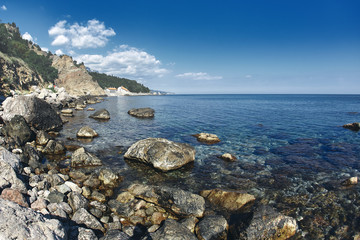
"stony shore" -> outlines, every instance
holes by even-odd
[[[183,189],[134,183],[123,189],[117,188],[124,179],[118,172],[102,165],[102,160],[84,148],[56,140],[62,125],[77,111],[85,110],[89,105],[96,108],[95,104],[104,99],[97,97],[74,98],[61,91],[53,94],[49,91],[41,90],[31,96],[19,96],[6,99],[0,114],[4,122],[1,130],[0,165],[4,169],[0,173],[0,239],[158,239],[288,239],[297,235],[298,223],[294,218],[284,215],[269,205],[261,203],[255,196],[243,191],[230,191],[226,189],[205,189],[200,192],[190,192]],[[169,171],[180,168],[195,159],[195,150],[191,146],[162,139],[145,139],[132,145],[124,156],[129,160],[142,162],[161,171]],[[80,136],[90,138],[98,136],[85,126]],[[248,216],[242,221],[233,221],[232,216]],[[112,117],[102,110],[97,116]],[[71,157],[64,160],[66,152],[71,152]],[[236,157],[231,157],[230,161],[236,161]],[[209,142],[214,145],[220,140]],[[202,134],[214,138],[212,134]],[[55,159],[62,159],[61,164]]]

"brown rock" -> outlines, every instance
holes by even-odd
[[[192,135],[196,137],[199,142],[203,142],[207,144],[213,144],[217,143],[221,141],[218,137],[218,136],[214,134],[204,133],[200,133],[198,134]]]
[[[34,202],[31,204],[31,208],[34,210],[39,210],[46,209],[47,205],[47,203],[45,199],[41,198],[38,199]]]
[[[1,198],[14,202],[24,207],[29,207],[28,203],[27,203],[25,198],[22,193],[21,194],[18,190],[7,188],[3,190],[1,194]]]
[[[154,212],[151,218],[151,221],[153,224],[160,225],[163,220],[166,220],[166,218],[163,213],[158,212]]]
[[[229,153],[226,153],[222,155],[221,154],[220,158],[226,161],[229,161],[233,162],[237,160],[237,158]]]
[[[218,205],[231,211],[235,211],[239,210],[247,204],[249,203],[253,203],[255,201],[255,197],[252,195],[247,193],[235,191],[226,191],[219,189],[213,189],[211,190],[204,190],[200,192],[201,197],[202,196],[210,202],[215,205]]]

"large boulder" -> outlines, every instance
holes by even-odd
[[[189,216],[202,217],[204,213],[205,207],[205,202],[204,198],[196,194],[189,192],[176,188],[165,187],[153,186],[138,184],[134,184],[129,187],[128,192],[129,192],[136,197],[155,204],[164,208],[168,209],[178,215],[183,216]]]
[[[235,211],[239,210],[247,204],[251,204],[255,201],[255,197],[253,195],[240,191],[227,191],[219,189],[213,189],[211,190],[204,190],[200,192],[201,197],[202,196],[214,205],[223,207],[224,208],[230,211]]]
[[[110,113],[105,109],[101,109],[97,111],[88,117],[95,119],[102,120],[109,120],[110,118]]]
[[[15,115],[20,115],[24,117],[27,123],[33,127],[38,130],[46,130],[44,131],[53,130],[59,130],[62,126],[62,121],[60,117],[52,107],[46,102],[34,96],[17,96],[8,98],[3,102],[3,106],[4,110],[2,114],[2,118],[6,121],[10,121]]]
[[[128,112],[129,115],[140,118],[153,118],[154,116],[155,110],[150,108],[136,108],[138,109],[133,108],[135,109],[130,109]]]
[[[197,239],[194,234],[189,231],[186,227],[172,219],[168,219],[166,220],[165,220],[162,226],[155,232],[150,234],[151,238],[154,240],[197,240]]]
[[[186,164],[195,160],[195,149],[191,146],[187,144],[173,142],[169,140],[161,138],[148,138],[139,141],[132,145],[127,151],[124,156],[125,158],[133,160],[137,160],[144,163],[152,165],[155,168],[159,169],[163,171],[167,171],[177,169],[185,165]]]
[[[223,216],[215,215],[211,216],[208,216],[204,217],[196,227],[196,232],[198,239],[203,240],[226,240],[227,238],[227,233],[229,225],[228,224],[226,220]]]
[[[19,115],[15,115],[2,129],[3,134],[7,137],[11,138],[12,139],[18,144],[22,146],[27,142],[33,141],[35,138],[35,133],[31,130],[23,116]]]
[[[296,220],[290,217],[284,215],[278,212],[270,206],[260,206],[254,214],[253,218],[249,226],[246,231],[248,240],[263,240],[267,239],[274,240],[287,239],[293,236],[296,232],[298,227],[297,226]]]
[[[27,239],[31,240],[46,239],[68,239],[67,234],[65,229],[59,220],[45,218],[42,214],[35,211],[29,208],[25,208],[17,204],[10,201],[4,200],[0,198],[0,239]]]
[[[73,152],[71,159],[71,166],[74,167],[94,166],[98,166],[102,165],[102,161],[94,155],[85,151],[86,150],[82,147]]]

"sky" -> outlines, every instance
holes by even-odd
[[[121,77],[137,80],[152,89],[178,93],[197,94],[277,93],[284,94],[302,93],[309,94],[360,94],[360,0],[237,0],[209,1],[197,0],[146,0],[88,1],[8,0],[0,0],[0,18],[3,23],[15,22],[20,29],[23,38],[31,40],[43,48],[59,55],[64,54],[72,56],[76,61],[85,63],[90,69]]]

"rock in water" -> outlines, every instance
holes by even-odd
[[[227,238],[228,224],[226,220],[223,216],[215,215],[213,216],[208,216],[204,217],[196,227],[196,233],[199,239],[202,240],[226,240]]]
[[[71,159],[71,166],[74,167],[93,166],[98,166],[102,165],[102,161],[94,155],[85,151],[86,150],[82,147],[73,152]]]
[[[110,113],[105,109],[101,109],[97,111],[88,117],[100,120],[109,120],[110,118]]]
[[[254,240],[267,239],[276,240],[287,239],[296,234],[297,229],[297,225],[296,220],[290,217],[284,215],[276,211],[270,206],[261,206],[254,214],[253,218],[249,226],[246,231],[248,240]]]
[[[358,122],[353,122],[355,123],[351,123],[343,125],[343,128],[349,129],[353,131],[359,131],[360,129],[360,123]]]
[[[204,213],[205,207],[205,202],[204,198],[196,194],[191,193],[180,189],[167,187],[163,187],[153,186],[138,184],[134,184],[129,187],[128,191],[137,198],[141,198],[149,202],[151,202],[164,208],[169,209],[176,214],[183,216],[189,216],[202,217]]]
[[[217,143],[221,141],[218,137],[217,135],[208,133],[202,133],[194,135],[197,139],[199,142],[203,142],[207,144],[213,144]]]
[[[31,240],[44,239],[67,239],[67,235],[65,229],[59,220],[46,218],[41,214],[29,208],[24,208],[17,204],[10,201],[4,200],[0,198],[0,239],[27,239]]]
[[[46,146],[43,150],[42,152],[45,154],[52,154],[56,155],[65,153],[66,151],[65,147],[61,144],[61,143],[54,140],[49,140]]]
[[[62,121],[60,117],[52,107],[46,102],[34,96],[17,96],[15,97],[7,98],[3,103],[4,110],[2,116],[5,121],[9,121],[16,115],[20,115],[24,117],[27,123],[34,127],[35,129],[48,131],[51,130],[59,130],[62,126]]]
[[[129,115],[140,118],[153,118],[154,116],[155,110],[150,108],[141,108],[135,109],[136,108],[129,110],[128,113]]]
[[[235,211],[239,210],[244,206],[249,203],[253,203],[255,201],[255,197],[253,195],[242,192],[230,191],[226,191],[219,189],[213,189],[211,190],[204,190],[200,192],[200,195],[207,199],[210,202],[215,205],[217,205],[231,211]]]
[[[29,127],[26,122],[26,121],[23,116],[19,115],[15,115],[10,121],[10,122],[5,125],[2,129],[3,134],[7,137],[9,137],[13,139],[21,146],[22,146],[27,142],[29,142],[35,139],[35,134]]]
[[[155,232],[151,234],[150,235],[153,240],[197,240],[197,239],[194,234],[189,231],[186,227],[172,219],[168,219],[166,220],[165,220],[162,226]]]
[[[191,146],[187,144],[173,142],[166,139],[160,138],[148,138],[139,141],[132,145],[127,151],[124,156],[124,157],[128,159],[137,160],[151,165],[155,168],[159,169],[163,171],[167,171],[177,169],[185,165],[186,164],[195,160],[195,149]]]
[[[98,136],[98,133],[90,127],[89,126],[85,126],[81,128],[80,128],[78,132],[77,133],[77,137],[82,138],[93,138]]]
[[[228,161],[233,162],[237,160],[237,158],[231,154],[230,153],[226,153],[222,155],[221,154],[220,158],[226,161]]]

